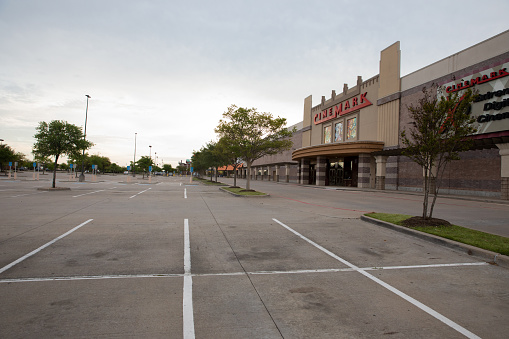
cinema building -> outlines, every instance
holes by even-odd
[[[303,120],[294,136],[294,147],[291,151],[270,157],[264,157],[253,164],[252,179],[293,182],[301,184],[323,186],[341,186],[389,190],[422,191],[423,171],[419,166],[402,154],[403,146],[400,139],[401,132],[409,127],[410,121],[408,106],[416,105],[424,87],[428,88],[435,84],[442,86],[449,92],[460,91],[467,88],[475,89],[480,95],[472,105],[471,113],[476,119],[477,132],[470,137],[474,139],[473,148],[460,154],[462,159],[449,163],[440,185],[440,192],[459,195],[470,195],[509,199],[509,30],[405,76],[400,76],[401,43],[397,42],[380,52],[379,74],[365,80],[359,76],[355,85],[351,88],[345,83],[341,92],[332,91],[330,97],[323,96],[318,104],[313,106],[311,95],[304,99]]]

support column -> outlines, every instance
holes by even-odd
[[[285,164],[285,174],[286,178],[285,181],[287,183],[289,183],[290,167],[290,165],[289,164]]]
[[[361,188],[370,188],[371,160],[371,155],[367,154],[359,154],[358,169],[358,187]]]
[[[258,167],[255,167],[254,170],[254,180],[258,180]]]
[[[376,176],[375,181],[376,189],[379,190],[385,190],[386,165],[388,156],[382,156],[378,155],[380,156],[375,156],[376,162]]]
[[[501,157],[501,193],[500,198],[503,200],[509,200],[509,143],[502,144],[496,144],[499,149],[499,153]]]
[[[309,182],[309,167],[310,163],[309,160],[305,159],[301,159],[300,162],[300,178],[299,182],[300,184],[307,185]]]
[[[280,165],[275,165],[276,175],[275,181],[278,182],[279,182],[280,174],[279,175],[280,171]]]
[[[267,181],[271,181],[272,174],[271,171],[271,167],[269,166],[267,166]]]
[[[326,180],[326,158],[322,156],[318,156],[317,159],[317,163],[315,168],[316,170],[316,185],[319,186],[325,186]]]

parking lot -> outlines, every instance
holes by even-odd
[[[64,191],[40,191],[36,189],[50,186],[49,180],[0,180],[1,219],[0,224],[0,338],[82,337],[207,338],[370,338],[374,337],[415,338],[505,338],[509,329],[509,270],[468,255],[416,238],[361,221],[361,214],[373,211],[419,213],[422,201],[417,197],[374,194],[360,191],[351,192],[255,182],[253,186],[272,194],[265,198],[237,198],[212,187],[191,183],[189,177],[155,177],[150,183],[138,177],[128,182],[126,176],[102,176],[79,183],[60,176],[58,186],[72,188]],[[450,219],[468,219],[469,213],[476,213],[479,222],[472,222],[473,227],[493,227],[494,232],[504,232],[509,222],[509,205],[455,200],[440,200],[436,214],[452,211]]]

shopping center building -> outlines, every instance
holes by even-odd
[[[411,122],[408,107],[417,104],[422,95],[423,87],[429,88],[434,84],[444,87],[448,93],[472,87],[479,94],[471,109],[471,113],[476,119],[475,125],[477,132],[470,137],[474,139],[473,147],[460,155],[461,159],[450,162],[440,183],[442,193],[483,196],[509,200],[509,30],[489,39],[402,77],[400,73],[401,50],[399,41],[380,52],[379,74],[366,80],[359,76],[356,85],[350,88],[346,83],[340,92],[332,90],[330,97],[323,96],[318,104],[313,106],[311,95],[304,99],[303,121],[296,125],[297,131],[293,137],[294,145],[292,150],[273,156],[264,157],[253,163],[251,179],[279,181],[322,186],[341,186],[391,190],[422,191],[423,175],[422,168],[402,154],[403,147],[400,137],[402,131],[408,129]]]

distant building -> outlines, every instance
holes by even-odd
[[[415,104],[422,94],[422,87],[430,87],[433,83],[443,86],[449,91],[456,91],[467,88],[474,88],[481,94],[472,107],[472,115],[476,117],[478,132],[471,137],[475,139],[475,146],[470,150],[461,154],[461,160],[450,162],[441,184],[441,192],[462,195],[473,195],[509,199],[509,30],[405,76],[400,77],[400,43],[397,42],[380,52],[379,74],[366,80],[359,76],[356,85],[350,89],[345,83],[341,92],[332,91],[330,98],[322,97],[318,105],[313,106],[311,96],[304,99],[303,121],[296,125],[297,131],[293,137],[294,145],[291,151],[261,158],[254,163],[250,174],[252,179],[291,182],[310,185],[327,186],[347,186],[365,188],[416,191],[422,190],[422,169],[408,158],[401,155],[402,146],[399,134],[410,124],[408,105]],[[242,176],[247,175],[246,169],[242,169]]]

